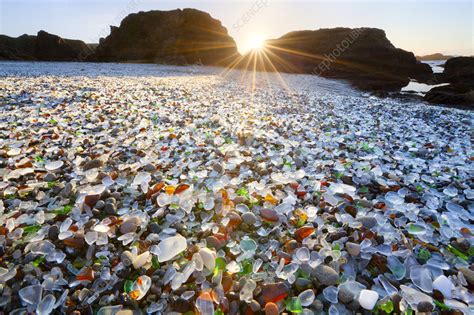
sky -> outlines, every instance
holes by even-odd
[[[279,37],[288,32],[296,30],[311,30],[341,26],[348,27],[377,27],[385,30],[388,38],[397,47],[411,51],[418,55],[437,53],[456,55],[474,55],[474,0],[454,1],[401,0],[329,1],[254,0],[242,1],[225,0],[203,1],[120,0],[0,0],[0,33],[14,37],[24,34],[35,34],[41,29],[65,38],[80,39],[88,43],[98,42],[100,37],[105,37],[110,33],[109,25],[119,25],[123,17],[133,12],[153,10],[167,10],[190,7],[209,12],[214,18],[219,19],[236,41],[240,52],[245,52],[261,40]]]

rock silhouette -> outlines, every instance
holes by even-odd
[[[451,84],[433,88],[424,96],[425,100],[432,103],[454,105],[466,106],[473,109],[474,101],[474,57],[457,57],[446,60],[443,73],[439,77],[443,81]]]
[[[228,34],[226,28],[222,26],[221,22],[211,17],[208,13],[193,9],[179,9],[170,11],[150,11],[131,14],[124,18],[119,27],[111,27],[111,34],[101,41],[96,51],[95,60],[102,61],[145,62],[180,64],[190,64],[201,63],[205,65],[225,65],[230,63],[231,59],[239,56],[235,42]]]
[[[333,78],[337,78],[349,80],[354,85],[360,88],[370,90],[397,90],[409,83],[410,78],[417,79],[421,81],[427,80],[433,75],[430,66],[417,61],[413,53],[395,47],[387,38],[383,30],[374,28],[334,28],[311,31],[302,31],[290,32],[277,39],[266,41],[265,54],[253,51],[245,55],[239,63],[239,67],[245,67],[253,64],[250,59],[255,58],[259,60],[256,64],[257,70],[297,73],[308,73]]]
[[[92,48],[82,41],[78,40],[65,39],[53,34],[41,30],[35,35],[23,35],[16,38],[0,35],[0,59],[11,60],[28,60],[51,61],[80,61],[85,59],[93,53]]]

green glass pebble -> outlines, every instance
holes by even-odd
[[[126,280],[124,284],[124,289],[125,293],[130,293],[132,290],[133,285],[133,281],[129,280]]]
[[[380,305],[380,309],[381,309],[387,313],[388,314],[392,313],[394,310],[394,306],[392,301],[390,300],[388,300],[388,301]]]
[[[418,254],[418,258],[425,262],[431,258],[431,253],[427,250],[423,248],[421,249],[420,250]]]
[[[287,303],[286,308],[287,310],[293,313],[300,313],[304,310],[303,309],[301,302],[298,297],[294,297]]]
[[[224,270],[226,265],[226,262],[224,258],[222,257],[218,257],[217,259],[216,257],[215,265],[216,263],[216,268],[219,270]]]

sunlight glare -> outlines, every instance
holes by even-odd
[[[251,50],[259,50],[263,48],[265,43],[265,39],[261,36],[257,36],[259,35],[255,36],[254,35],[251,39],[250,37],[249,43],[248,45]]]

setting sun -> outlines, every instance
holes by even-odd
[[[265,43],[265,39],[261,36],[258,35],[251,37],[248,43],[248,45],[249,49],[253,50],[256,49],[258,50],[263,48]]]

